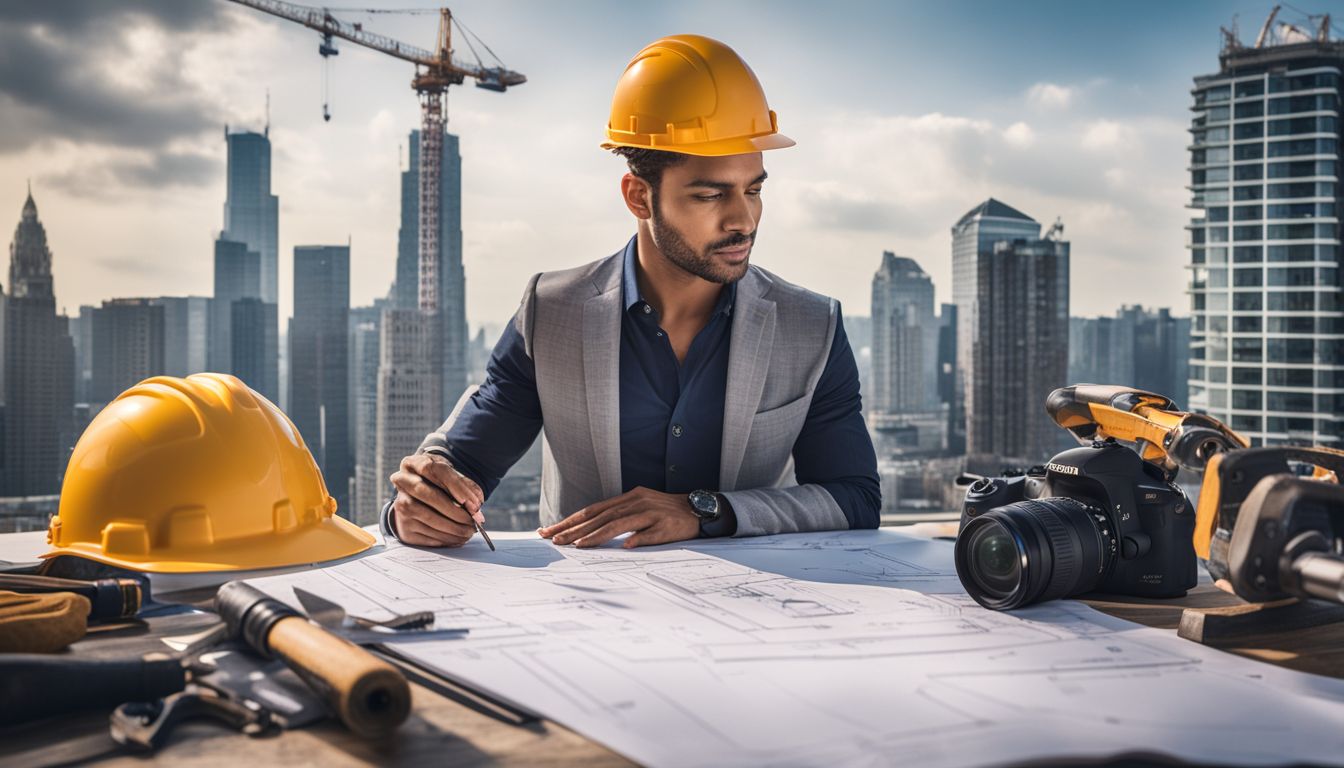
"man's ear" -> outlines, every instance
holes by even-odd
[[[637,218],[645,220],[652,218],[652,187],[648,182],[628,172],[621,178],[621,189],[623,199],[631,213]]]

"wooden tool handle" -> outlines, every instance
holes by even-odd
[[[267,639],[272,653],[278,655],[311,687],[323,696],[336,714],[352,732],[370,738],[385,736],[402,723],[411,712],[411,691],[401,673],[359,646],[335,635],[299,616],[291,616],[277,622]]]
[[[388,735],[407,718],[411,706],[409,686],[399,671],[353,644],[330,633],[297,614],[294,609],[242,581],[231,581],[220,587],[215,600],[216,610],[226,623],[231,634],[264,656],[278,656],[327,702],[334,713],[357,735],[374,738]]]
[[[267,639],[270,650],[280,657],[314,689],[324,697],[333,710],[352,732],[364,737],[375,738],[391,734],[407,717],[411,707],[409,687],[405,679],[395,668],[348,641],[334,635],[298,616],[291,616],[278,621],[271,630]]]

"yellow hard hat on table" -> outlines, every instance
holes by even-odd
[[[78,441],[67,469],[57,515],[50,523],[48,541],[54,549],[42,556],[73,555],[133,570],[156,572],[193,572],[262,569],[332,560],[365,551],[375,542],[372,535],[340,517],[318,467],[292,422],[271,402],[231,375],[204,373],[183,378],[155,377],[135,385],[101,410]]]
[[[606,134],[608,141],[600,145],[605,149],[625,147],[659,150],[702,156],[719,156],[749,153],[792,146],[796,142],[778,132],[777,115],[768,107],[763,89],[752,70],[727,44],[700,35],[673,35],[659,39],[644,48],[630,61],[616,87]]]

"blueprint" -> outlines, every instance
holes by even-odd
[[[400,644],[397,651],[443,674],[578,731],[637,762],[655,766],[1003,765],[1031,760],[1157,753],[1203,763],[1269,765],[1296,762],[1344,765],[1344,682],[1286,670],[1200,646],[1165,632],[1109,617],[1073,601],[1057,601],[1011,613],[983,610],[965,594],[955,576],[951,545],[886,529],[692,542],[630,551],[614,545],[588,550],[555,546],[533,534],[498,534],[494,553],[477,539],[459,550],[424,550],[392,544],[361,558],[318,569],[255,580],[251,583],[298,608],[294,585],[339,602],[352,614],[380,618],[410,611],[433,610],[439,628],[467,627],[466,638]]]

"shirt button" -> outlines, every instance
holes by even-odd
[[[671,473],[675,473],[677,470],[677,465],[673,464],[671,464],[668,471]]]
[[[678,424],[674,424],[672,427],[672,432],[673,436],[679,438],[682,434],[683,430],[682,426]]]
[[[653,311],[652,310],[651,306],[646,303],[646,304],[643,305],[643,311],[645,314],[649,314]]]
[[[655,333],[657,337],[661,337],[663,336],[663,332],[659,331]]]

